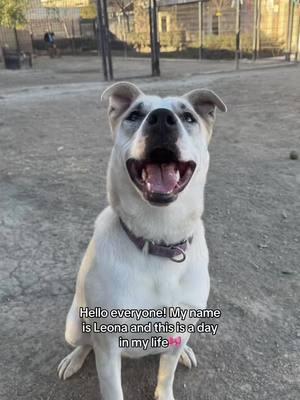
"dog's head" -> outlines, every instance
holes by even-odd
[[[209,160],[207,147],[211,136],[216,114],[216,108],[222,111],[226,111],[226,107],[222,100],[211,90],[203,89],[196,89],[180,97],[169,97],[163,98],[145,95],[141,90],[131,83],[121,82],[107,88],[101,97],[109,99],[108,115],[115,144],[115,150],[130,183],[134,187],[136,195],[153,206],[169,205],[178,199],[184,192],[189,191],[193,180],[201,179],[204,184]],[[121,174],[120,169],[117,174]]]

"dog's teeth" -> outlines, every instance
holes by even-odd
[[[151,192],[152,190],[151,191],[151,186],[150,182],[147,182],[146,187],[147,185],[147,190]]]
[[[178,182],[180,179],[180,173],[178,169],[176,172],[176,178]]]
[[[145,181],[147,176],[145,169],[143,169],[142,172],[142,177],[143,181]]]

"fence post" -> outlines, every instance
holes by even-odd
[[[160,51],[158,39],[157,19],[157,1],[155,0],[153,0],[153,35],[154,49],[155,57],[154,68],[155,76],[160,76],[160,64],[159,59],[160,55]]]
[[[258,0],[258,14],[257,31],[257,58],[259,58],[259,55],[261,43],[261,16],[262,0]]]
[[[71,23],[72,39],[72,50],[73,56],[76,52],[76,49],[75,34],[74,21],[72,18]]]
[[[240,0],[236,0],[236,47],[235,56],[236,70],[239,70],[240,52]]]
[[[19,54],[20,51],[20,46],[19,42],[18,35],[16,27],[14,27],[14,32],[16,44],[16,49]]]
[[[295,6],[294,1],[294,0],[289,0],[289,5],[288,24],[287,45],[286,60],[287,61],[291,61],[292,40],[293,28],[294,7]]]
[[[198,5],[198,25],[199,43],[199,52],[198,57],[201,61],[203,58],[203,0],[199,0]]]
[[[151,53],[152,75],[153,76],[160,76],[160,69],[159,60],[160,52],[158,40],[157,29],[157,5],[156,0],[149,0],[149,13],[150,33]]]
[[[151,68],[152,76],[156,75],[155,74],[154,69],[156,68],[154,67],[155,61],[154,49],[153,36],[153,31],[152,14],[152,7],[151,0],[149,0],[149,19],[150,37],[151,57]]]
[[[103,0],[103,8],[104,20],[105,28],[106,44],[106,48],[107,52],[106,53],[108,61],[109,76],[110,80],[113,80],[113,70],[111,52],[111,45],[109,28],[109,24],[107,6],[107,0]]]
[[[31,46],[32,54],[36,53],[35,52],[34,45],[33,39],[34,41],[33,33],[32,24],[30,21],[30,34]]]
[[[295,61],[298,62],[299,51],[300,41],[300,5],[297,7],[299,7],[298,14],[298,24],[297,29],[296,42],[296,46]]]
[[[128,56],[127,39],[127,33],[126,31],[128,27],[127,26],[125,19],[126,18],[124,12],[123,14],[122,25],[123,29],[123,33],[124,47],[124,57],[127,58]]]
[[[107,81],[108,80],[107,65],[106,57],[105,40],[104,34],[103,19],[101,0],[97,0],[97,10],[98,30],[98,38],[99,54],[101,51],[102,61],[104,79]]]
[[[257,58],[257,42],[258,24],[258,0],[254,0],[254,6],[253,25],[253,42],[252,51],[253,49],[252,55],[252,59],[254,62]]]

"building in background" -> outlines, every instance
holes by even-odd
[[[95,0],[30,0],[30,6],[27,13],[28,27],[35,41],[42,40],[45,31],[49,30],[54,31],[58,39],[82,38],[87,41],[92,40],[96,49],[96,7]],[[197,56],[197,50],[200,44],[201,32],[200,2],[185,0],[157,0],[158,8],[158,24],[160,48],[163,53],[173,53],[184,52],[189,56]],[[149,9],[149,0],[107,0],[108,4],[109,22],[112,35],[113,47],[118,48],[117,43],[122,43],[127,55],[127,49],[132,49],[136,52],[149,54],[150,50]],[[235,0],[209,0],[203,2],[203,34],[204,48],[209,49],[211,55],[215,50],[220,54],[223,50],[223,56],[235,49]],[[286,45],[288,21],[289,0],[259,0],[261,5],[261,12],[259,38],[259,47],[262,55],[275,55],[282,54]],[[244,55],[251,54],[253,44],[254,0],[244,0],[241,9],[241,47]],[[294,20],[293,41],[293,48],[295,48],[297,39],[297,28],[299,24],[299,8],[296,7]]]
[[[176,52],[199,47],[200,35],[200,2],[187,0],[157,0],[158,8],[158,20],[159,40],[162,52]],[[108,5],[110,25],[110,29],[116,38],[134,47],[140,53],[150,53],[149,16],[149,0],[109,0]],[[234,0],[203,0],[203,31],[206,46],[213,49],[234,49],[235,43],[235,13]],[[268,48],[275,53],[282,50],[280,46],[285,40],[288,21],[288,0],[261,0],[261,33],[260,38],[262,47]],[[252,48],[253,22],[253,0],[244,0],[241,9],[241,23],[243,47],[244,51],[251,52]]]

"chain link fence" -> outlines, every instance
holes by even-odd
[[[236,0],[204,0],[200,1],[178,0],[107,0],[110,48],[114,57],[135,58],[139,57],[150,58],[153,47],[150,34],[151,16],[150,9],[156,1],[157,36],[161,59],[232,60],[236,57],[237,33],[240,41],[239,57],[246,61],[251,59],[264,58],[279,60],[280,58],[290,60],[290,53],[298,57],[299,49],[300,9],[298,0],[240,0],[240,12],[237,20]],[[27,25],[18,34],[20,44],[23,40],[32,43],[35,54],[46,54],[47,46],[44,40],[45,32],[54,32],[57,46],[62,54],[81,54],[88,51],[98,54],[98,36],[97,1],[103,4],[103,0],[31,0],[27,12]],[[15,47],[15,30],[0,27],[0,48],[5,45]]]
[[[29,31],[25,30],[19,30],[11,28],[5,27],[0,26],[0,48],[10,48],[14,50],[18,49],[21,51],[31,53],[33,52],[31,37]]]
[[[235,0],[216,0],[187,2],[172,0],[159,0],[158,5],[158,27],[161,56],[171,58],[179,58],[234,59],[236,46],[236,15]],[[288,49],[289,9],[291,0],[242,0],[240,11],[240,27],[241,57],[252,58],[254,49],[261,58],[266,57],[283,56]],[[147,7],[148,2],[137,0],[128,4],[125,9],[121,9],[119,1],[111,1],[110,10],[110,28],[114,35],[124,42],[123,54],[128,56],[127,46],[131,45],[139,55],[146,55],[150,53]],[[299,46],[298,30],[299,22],[299,7],[295,6],[293,14],[292,52],[296,53]]]

